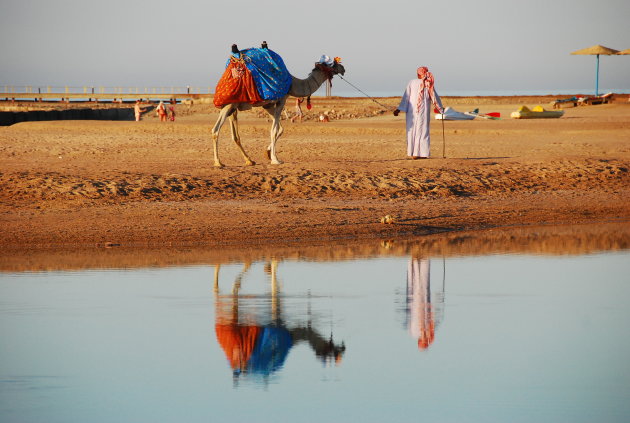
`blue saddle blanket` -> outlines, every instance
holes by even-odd
[[[264,100],[275,100],[284,97],[289,91],[292,82],[292,78],[280,56],[272,50],[259,48],[250,48],[239,51],[241,53],[234,53],[231,55],[238,59],[243,59],[248,70],[251,72],[255,85],[260,96]],[[226,64],[226,69],[230,62],[229,58]]]

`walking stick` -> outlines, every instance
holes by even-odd
[[[442,112],[442,124],[443,142],[443,158],[446,158],[445,153],[445,137],[444,120],[444,114]]]

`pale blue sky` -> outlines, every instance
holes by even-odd
[[[192,86],[215,87],[233,42],[242,48],[258,46],[263,39],[282,57],[293,76],[305,77],[321,54],[342,57],[349,81],[371,95],[394,94],[402,91],[407,81],[415,76],[416,67],[426,65],[435,73],[437,89],[444,94],[474,91],[545,91],[559,93],[594,90],[595,56],[570,56],[572,51],[598,44],[620,50],[630,48],[630,0],[530,0],[526,2],[503,0],[454,0],[439,2],[397,0],[361,1],[242,0],[236,1],[166,0],[0,0],[0,84],[24,85],[119,86]],[[600,64],[600,92],[611,90],[630,91],[630,56],[602,56]],[[356,93],[354,89],[341,80],[334,80],[333,94]]]

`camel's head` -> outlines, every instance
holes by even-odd
[[[335,57],[334,59],[330,59],[329,56],[323,55],[317,63],[316,62],[315,68],[320,70],[326,73],[330,80],[332,76],[338,74],[343,76],[345,73],[345,69],[341,62],[341,57]]]
[[[345,73],[345,69],[341,63],[341,61],[342,61],[340,57],[335,57],[332,62],[332,63],[331,67],[334,74],[339,74],[343,76]]]
[[[335,61],[332,67],[334,74],[346,75],[345,74],[345,69],[343,65],[339,62]]]

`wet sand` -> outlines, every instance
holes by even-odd
[[[357,240],[386,241],[455,231],[460,232],[503,227],[616,223],[623,234],[630,216],[630,103],[619,101],[614,104],[568,108],[561,119],[513,120],[508,115],[522,105],[543,105],[550,110],[549,98],[498,98],[445,98],[445,104],[464,112],[479,107],[482,113],[501,112],[502,120],[446,121],[444,126],[445,158],[441,121],[432,121],[432,159],[415,161],[406,159],[404,116],[394,117],[369,99],[313,98],[313,108],[303,123],[283,122],[285,131],[278,143],[278,156],[285,164],[270,166],[264,153],[269,141],[269,120],[258,110],[239,114],[242,143],[257,165],[246,167],[225,126],[221,134],[220,153],[225,168],[213,168],[210,130],[218,114],[211,105],[178,105],[177,121],[162,123],[149,114],[140,122],[78,121],[23,122],[0,129],[0,244],[6,251],[57,248],[199,246],[237,249],[302,243],[326,244]],[[330,123],[319,123],[315,117],[326,110],[331,117]],[[393,109],[399,98],[377,99]],[[391,216],[392,224],[381,223],[383,216]]]

